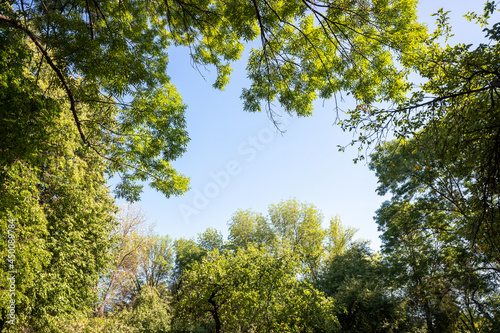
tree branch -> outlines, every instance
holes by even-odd
[[[82,128],[81,123],[76,112],[76,102],[73,95],[70,87],[66,79],[61,71],[55,64],[44,46],[40,42],[34,33],[26,27],[19,22],[7,16],[0,14],[0,20],[8,23],[17,29],[21,30],[27,34],[37,47],[43,55],[49,65],[56,74],[61,82],[67,94],[70,101],[70,108],[77,127],[78,131],[83,142],[88,146],[90,145],[83,132]]]
[[[445,100],[466,95],[473,94],[479,92],[485,91],[497,87],[493,84],[492,84],[485,87],[476,89],[474,90],[469,90],[456,93],[447,95],[446,96],[438,97],[435,98],[430,101],[418,104],[413,105],[406,107],[393,110],[387,110],[384,112],[399,113],[397,112],[407,111],[421,107],[429,105]]]

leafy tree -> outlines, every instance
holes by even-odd
[[[330,259],[334,257],[342,254],[349,249],[352,244],[354,235],[357,231],[357,229],[350,227],[344,226],[341,222],[340,217],[336,216],[330,220],[330,225],[326,232],[326,237],[327,241],[325,249]]]
[[[495,2],[486,0],[484,14],[469,13],[464,16],[482,26],[486,34],[484,43],[482,42],[476,47],[460,43],[454,46],[448,45],[448,38],[453,36],[447,13],[442,8],[435,14],[437,18],[435,30],[414,57],[412,62],[415,72],[421,79],[420,85],[415,85],[404,101],[380,108],[374,104],[370,105],[364,104],[348,112],[349,116],[341,121],[341,127],[345,130],[356,131],[358,137],[351,143],[368,144],[381,144],[390,133],[398,138],[406,139],[414,137],[424,129],[433,129],[436,141],[444,143],[449,147],[458,149],[449,153],[451,157],[467,145],[472,148],[474,140],[480,140],[485,143],[493,144],[497,126],[496,103],[498,85],[498,70],[496,65],[498,58],[498,22],[490,26],[489,22],[497,11]],[[495,154],[490,154],[484,161],[495,161]],[[486,125],[487,121],[492,121],[491,125]],[[488,150],[483,150],[484,155]]]
[[[489,331],[488,327],[495,319],[488,308],[491,306],[491,297],[497,287],[494,274],[481,271],[480,257],[471,250],[464,241],[452,233],[436,232],[431,223],[442,223],[443,217],[428,211],[423,211],[404,202],[400,205],[385,203],[378,213],[378,220],[384,232],[384,250],[390,269],[388,273],[406,296],[408,300],[409,311],[416,317],[422,319],[428,332],[448,331],[452,332],[465,331],[469,332],[480,331]]]
[[[101,292],[101,298],[96,306],[96,315],[101,316],[125,309],[130,309],[134,306],[144,287],[156,288],[157,292],[166,289],[173,273],[174,255],[173,244],[168,236],[159,236],[153,233],[151,228],[145,228],[146,221],[142,211],[129,207],[122,217],[118,236],[119,240],[118,245],[115,249],[113,261],[109,269],[101,278],[100,286]]]
[[[17,31],[10,31],[2,26],[0,30],[0,73],[0,131],[7,134],[0,144],[0,230],[4,236],[11,232],[15,251],[8,254],[8,238],[1,237],[0,256],[6,259],[11,255],[11,262],[2,259],[0,273],[0,328],[6,332],[19,330],[43,332],[57,331],[63,322],[88,311],[95,300],[98,277],[107,265],[112,242],[109,236],[115,222],[114,214],[116,209],[107,189],[103,162],[82,145],[60,90],[53,90],[49,93],[41,88],[50,85],[44,66],[40,66],[40,71],[36,77],[19,64],[30,60],[31,50],[19,38]],[[7,310],[11,300],[15,300],[15,324],[11,325]],[[10,282],[14,276],[15,292],[10,292]],[[32,65],[41,59],[32,58]]]
[[[498,23],[489,28],[487,21],[496,9],[496,5],[488,1],[483,15],[469,14],[469,18],[483,25],[489,44],[481,44],[474,49],[470,44],[441,48],[436,41],[438,37],[451,31],[444,11],[439,14],[438,29],[418,64],[418,70],[426,80],[408,102],[398,110],[370,111],[376,121],[392,119],[396,121],[399,139],[379,146],[373,155],[370,165],[376,172],[379,179],[379,194],[391,192],[393,197],[381,207],[377,214],[377,221],[383,233],[384,251],[398,281],[411,300],[414,314],[423,318],[428,331],[494,331],[498,326],[498,301],[494,295],[499,291],[499,246],[500,242],[498,225],[499,161],[498,139],[500,135],[498,100]],[[429,102],[424,99],[426,95],[434,96]]]
[[[406,314],[404,299],[391,293],[391,284],[386,282],[386,271],[379,255],[373,254],[366,243],[356,242],[342,253],[332,258],[327,265],[320,281],[326,295],[332,297],[342,311],[336,312],[343,332],[417,332],[417,327],[412,325],[411,317]]]
[[[165,292],[161,292],[162,288],[146,285],[141,290],[130,311],[125,310],[118,315],[120,321],[125,323],[130,327],[129,332],[138,333],[166,333],[170,331],[170,325],[171,317],[169,304],[169,300]]]
[[[108,269],[101,275],[98,287],[100,295],[99,299],[95,306],[95,315],[101,317],[112,312],[118,308],[124,308],[130,299],[130,292],[134,289],[133,284],[133,272],[137,271],[140,253],[144,249],[143,244],[144,236],[150,235],[152,231],[147,225],[147,220],[144,211],[137,206],[131,205],[127,205],[119,211],[118,218],[119,223],[113,232],[116,241],[115,246],[112,250],[112,256],[111,263]]]
[[[165,286],[170,279],[173,267],[173,260],[174,254],[172,240],[167,236],[162,236],[154,235],[146,240],[149,244],[145,247],[145,251],[141,254],[140,260],[139,273],[136,279],[136,283],[138,286],[138,290],[143,288],[140,286],[147,285],[153,287],[157,287],[161,285]]]
[[[315,282],[318,289],[324,292],[326,296],[332,298],[337,306],[335,315],[337,316],[342,332],[394,332],[415,331],[415,327],[411,325],[411,320],[405,313],[404,303],[401,298],[394,295],[391,291],[391,280],[386,278],[386,270],[379,254],[372,254],[367,242],[353,241],[353,237],[357,230],[350,227],[343,226],[339,218],[331,218],[330,226],[327,231],[326,256],[319,275]]]
[[[230,247],[235,250],[242,248],[246,248],[249,246],[271,248],[276,236],[273,231],[266,218],[262,214],[256,213],[250,210],[240,210],[235,212],[228,223],[229,227],[229,234],[228,238]]]
[[[175,254],[174,263],[174,267],[172,277],[172,281],[171,285],[173,294],[177,294],[177,293],[182,287],[182,281],[181,277],[184,271],[188,269],[192,264],[199,261],[203,258],[206,253],[194,240],[190,239],[181,238],[174,241],[174,246]]]
[[[224,241],[222,233],[213,228],[208,228],[205,232],[198,234],[198,244],[200,248],[206,252],[212,251],[216,249],[222,252],[224,245]]]
[[[159,236],[154,234],[152,226],[148,224],[144,211],[135,205],[126,205],[118,214],[119,224],[113,232],[113,236],[116,240],[112,253],[109,268],[101,275],[98,287],[100,292],[99,299],[95,306],[94,316],[90,318],[84,318],[68,326],[67,332],[166,332],[170,330],[171,313],[170,298],[168,287],[173,269],[173,246],[168,236]]]
[[[325,232],[322,227],[323,215],[313,205],[305,203],[300,203],[295,200],[288,200],[275,205],[270,205],[269,210],[269,222],[273,229],[280,247],[288,247],[293,251],[299,254],[302,262],[309,270],[311,275],[315,277],[319,268],[324,251]]]
[[[183,320],[185,327],[192,326],[194,322],[210,319],[214,321],[215,332],[231,331],[231,332],[248,331],[312,332],[316,329],[322,331],[337,331],[336,319],[333,315],[333,304],[308,283],[297,279],[297,274],[301,264],[291,252],[287,252],[276,258],[266,251],[251,246],[246,249],[241,249],[234,253],[221,254],[216,250],[210,253],[200,262],[193,264],[183,277],[184,285],[179,302],[175,305],[176,317]]]
[[[449,107],[457,112],[447,114],[409,140],[398,140],[380,147],[372,157],[371,167],[376,170],[380,185],[379,192],[383,194],[390,190],[394,197],[382,206],[378,213],[377,221],[384,232],[384,246],[397,275],[426,318],[427,328],[431,331],[445,330],[455,328],[470,331],[493,329],[498,321],[494,310],[498,303],[492,296],[498,292],[499,270],[498,226],[495,222],[498,214],[496,174],[499,166],[490,160],[497,154],[495,146],[498,111],[492,96],[479,94],[450,102]]]
[[[112,312],[103,317],[82,318],[82,321],[75,321],[69,324],[64,327],[60,327],[59,332],[70,333],[165,333],[170,332],[171,312],[170,307],[169,298],[165,292],[165,288],[148,286],[146,285],[140,291],[132,306],[128,309]]]
[[[269,214],[267,218],[260,214],[250,211],[239,211],[235,213],[229,223],[229,238],[230,242],[229,247],[234,249],[245,248],[252,245],[276,253],[290,249],[298,254],[304,267],[308,269],[307,275],[316,276],[324,254],[325,231],[322,227],[323,215],[313,205],[299,202],[295,198],[269,206]]]
[[[494,316],[496,303],[494,295],[498,292],[498,267],[481,247],[475,246],[466,231],[468,220],[458,212],[450,210],[449,201],[442,197],[431,195],[427,196],[423,190],[418,190],[418,196],[412,199],[409,193],[414,185],[421,186],[425,184],[420,177],[411,178],[403,177],[397,170],[416,169],[410,166],[413,160],[403,158],[398,154],[394,154],[388,163],[393,162],[392,177],[411,181],[400,189],[401,196],[395,194],[391,202],[385,202],[377,213],[377,221],[383,234],[383,250],[386,256],[394,278],[397,283],[407,295],[415,315],[424,318],[428,331],[456,331],[461,330],[473,332],[480,328],[485,331],[498,320]],[[393,164],[398,160],[402,164]]]
[[[187,179],[171,168],[170,161],[181,155],[188,142],[183,112],[185,108],[165,72],[167,60],[165,50],[168,43],[165,37],[146,15],[146,4],[130,3],[124,6],[110,1],[88,2],[75,1],[64,3],[59,1],[48,4],[41,2],[3,1],[0,8],[0,18],[5,56],[3,61],[7,75],[14,75],[18,72],[27,72],[33,78],[18,95],[8,94],[9,98],[16,96],[20,100],[32,100],[37,103],[57,91],[73,125],[71,129],[92,154],[104,160],[108,174],[119,174],[122,180],[115,190],[117,194],[132,201],[138,199],[141,187],[137,182],[150,179],[152,187],[163,192],[167,196],[180,194],[187,189]],[[20,44],[31,45],[23,48],[23,56],[13,61]],[[26,125],[27,134],[36,132],[36,126]],[[41,75],[47,76],[43,86],[37,78]],[[12,128],[7,128],[9,135],[16,136]],[[125,101],[126,96],[132,96],[130,104]],[[20,147],[13,146],[13,152],[18,152]],[[5,114],[11,114],[12,103]],[[29,93],[34,90],[40,91],[35,95]],[[57,115],[48,111],[48,117]]]

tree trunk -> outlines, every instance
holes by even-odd
[[[215,293],[212,293],[208,301],[213,307],[213,310],[210,310],[215,322],[216,333],[221,333],[221,326],[220,317],[218,311],[219,306],[217,304],[213,299],[215,297]]]

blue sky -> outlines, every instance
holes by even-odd
[[[150,222],[156,224],[156,233],[169,235],[174,238],[194,237],[210,227],[220,230],[227,236],[227,222],[237,209],[249,209],[266,214],[268,205],[292,198],[313,204],[325,214],[324,226],[327,226],[331,217],[339,215],[344,224],[360,229],[356,237],[370,240],[373,249],[378,249],[380,245],[379,234],[373,217],[380,204],[389,197],[382,198],[376,194],[377,180],[364,161],[354,165],[353,160],[357,155],[357,150],[353,147],[343,152],[338,151],[337,145],[347,145],[351,140],[352,134],[342,132],[336,124],[336,116],[333,101],[317,101],[313,117],[303,118],[283,116],[281,128],[287,131],[283,134],[278,133],[265,113],[252,114],[242,111],[241,88],[249,86],[245,70],[245,62],[241,61],[233,65],[234,71],[230,82],[223,92],[212,88],[213,75],[201,67],[199,71],[191,67],[187,49],[173,49],[169,51],[170,61],[169,74],[188,107],[186,115],[189,133],[191,140],[186,153],[173,164],[177,170],[191,178],[191,190],[183,196],[168,199],[146,186],[139,205],[144,209]],[[460,17],[470,10],[482,11],[483,1],[461,1],[422,0],[419,9],[419,17],[431,27],[435,19],[429,16],[441,7],[450,11],[451,21],[457,41],[471,43],[479,41],[483,35],[480,28]],[[338,105],[345,110],[356,105],[348,98]]]

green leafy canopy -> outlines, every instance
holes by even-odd
[[[232,62],[239,59],[246,43],[260,38],[261,46],[252,50],[246,67],[252,84],[241,92],[245,109],[252,112],[266,109],[272,117],[273,102],[277,102],[288,111],[303,117],[312,114],[312,102],[318,98],[330,98],[340,91],[349,91],[362,103],[371,103],[378,99],[400,101],[408,88],[405,77],[415,54],[425,37],[425,29],[416,21],[415,0],[364,0],[324,1],[241,0],[221,1],[210,0],[122,1],[103,0],[31,1],[11,0],[0,4],[0,25],[3,35],[11,35],[5,50],[13,54],[17,45],[26,44],[24,61],[9,70],[14,72],[21,67],[37,77],[41,70],[30,60],[36,57],[39,64],[45,63],[52,83],[46,90],[62,89],[81,141],[91,150],[106,161],[108,174],[119,174],[121,181],[116,190],[117,195],[131,201],[138,200],[142,189],[140,182],[150,180],[150,185],[168,196],[181,194],[188,189],[188,179],[173,168],[171,162],[183,154],[189,141],[184,116],[185,106],[168,76],[168,48],[174,46],[189,47],[193,64],[215,67],[217,75],[214,87],[222,90],[229,80]]]

